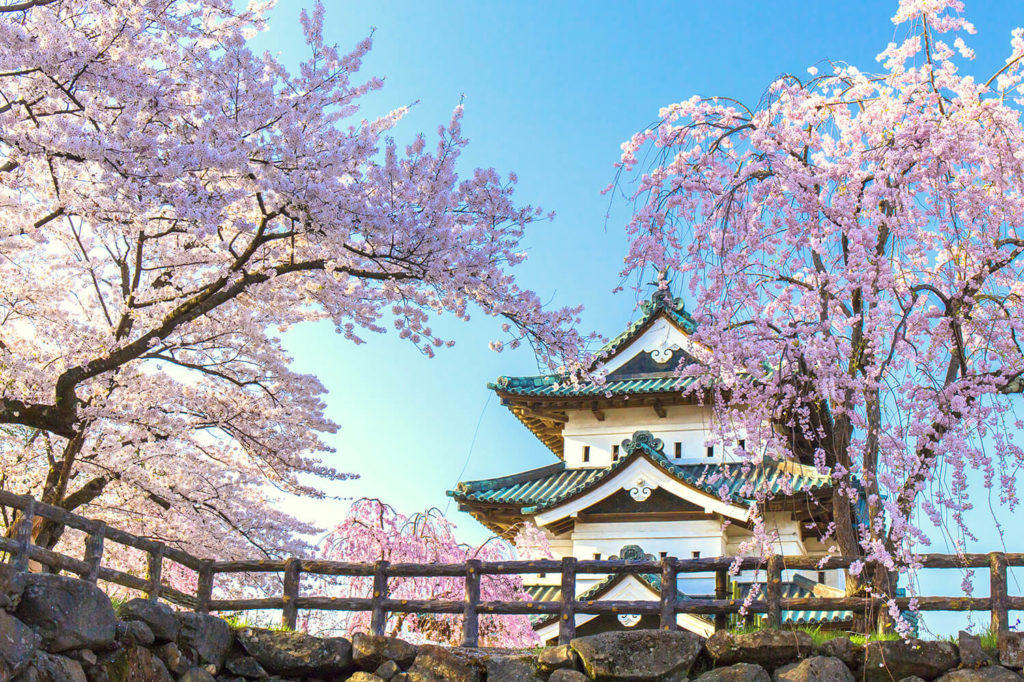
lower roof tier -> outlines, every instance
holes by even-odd
[[[517,508],[519,513],[532,515],[547,511],[593,491],[609,481],[637,468],[637,463],[642,460],[658,473],[702,494],[735,506],[748,506],[761,494],[773,498],[832,489],[831,476],[804,464],[766,460],[760,463],[676,464],[664,454],[662,442],[645,431],[639,431],[622,443],[623,455],[608,467],[570,469],[562,462],[505,477],[463,482],[447,493],[465,507],[500,506]]]

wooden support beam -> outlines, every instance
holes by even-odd
[[[660,626],[662,630],[677,631],[676,604],[678,598],[677,591],[678,587],[677,583],[676,558],[665,556],[662,560],[660,603]]]
[[[765,594],[767,626],[775,630],[781,627],[781,590],[783,562],[781,555],[774,554],[769,557],[767,571],[767,581]]]
[[[293,556],[285,560],[283,587],[284,606],[282,608],[282,625],[289,630],[295,630],[297,626],[298,601],[301,577],[299,560]]]
[[[387,578],[388,561],[382,560],[374,564],[373,584],[371,616],[371,633],[380,636],[384,635],[387,613],[386,609],[383,603],[387,596],[388,591]]]
[[[14,554],[13,564],[15,571],[23,572],[28,570],[32,541],[32,532],[35,515],[36,500],[29,496],[22,510],[22,515],[16,533],[17,548]]]
[[[663,404],[660,400],[655,400],[652,405],[653,408],[658,417],[663,419],[667,417],[667,411]]]
[[[480,567],[482,562],[477,559],[469,559],[466,563],[465,601],[463,613],[463,633],[461,647],[477,647],[479,636],[479,624],[477,608],[480,600]]]
[[[1009,632],[1009,626],[1007,600],[1007,562],[1004,554],[997,552],[989,553],[990,569],[991,629],[995,633]]]
[[[147,553],[147,588],[146,592],[148,600],[155,601],[160,598],[162,589],[162,568],[164,552],[164,548],[163,544],[156,544],[158,545]]]
[[[715,572],[715,598],[718,600],[724,600],[729,598],[728,589],[728,571],[724,569],[720,569]],[[728,629],[728,624],[729,616],[726,614],[716,614],[714,618],[714,627],[716,632]]]
[[[88,536],[85,543],[85,548],[84,559],[88,567],[88,573],[82,578],[87,581],[94,584],[97,582],[101,565],[104,548],[104,541],[106,526],[101,522],[97,522],[95,529]]]
[[[197,590],[197,606],[196,611],[200,613],[209,613],[214,581],[214,565],[212,560],[205,560],[199,570]]]
[[[559,631],[558,644],[568,644],[575,636],[576,567],[576,558],[571,556],[562,558],[561,593],[561,607],[559,619]]]
[[[605,415],[604,410],[600,409],[599,405],[597,401],[593,401],[591,404],[591,410],[593,414],[597,421],[601,422],[605,421]]]

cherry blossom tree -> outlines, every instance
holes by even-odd
[[[520,527],[511,542],[496,537],[475,548],[462,543],[455,536],[456,527],[437,508],[407,517],[379,500],[361,499],[352,505],[346,517],[326,538],[322,547],[322,558],[335,561],[374,562],[381,560],[421,564],[464,563],[469,559],[504,561],[515,559],[553,558],[543,532],[531,524]],[[385,633],[415,641],[460,645],[462,616],[450,614],[410,614],[389,614]],[[460,577],[389,578],[389,598],[416,600],[462,600],[465,594],[465,579]],[[527,647],[540,644],[527,616],[485,616],[480,616],[480,640],[482,646]],[[355,612],[345,615],[306,615],[302,624],[306,631],[339,631],[346,634],[369,631],[370,617],[369,612]],[[531,597],[524,591],[522,577],[518,575],[482,575],[480,588],[483,601],[528,601]],[[316,592],[368,598],[372,591],[372,577],[321,579]]]
[[[573,330],[579,309],[546,310],[535,293],[520,288],[509,269],[523,261],[524,228],[542,218],[540,210],[513,202],[514,176],[480,168],[461,179],[455,171],[463,147],[461,104],[430,145],[422,134],[403,147],[388,136],[407,109],[372,119],[359,118],[360,97],[383,86],[381,79],[357,77],[370,38],[346,54],[323,39],[323,6],[301,16],[309,57],[294,71],[248,43],[264,26],[268,3],[221,0],[110,3],[99,0],[0,1],[0,426],[0,468],[4,487],[205,553],[222,557],[304,551],[301,534],[314,530],[273,507],[276,492],[318,497],[320,483],[347,477],[319,460],[336,425],[324,416],[323,387],[315,377],[293,372],[279,335],[299,322],[331,321],[342,338],[355,343],[389,328],[429,356],[454,343],[431,329],[432,316],[468,319],[474,309],[501,319],[505,347],[528,343],[549,366],[570,364],[583,343]],[[37,523],[36,542],[52,547],[63,529]]]
[[[697,97],[663,108],[659,125],[639,133],[623,146],[621,173],[635,172],[637,212],[628,227],[631,242],[624,277],[649,269],[674,271],[688,282],[699,326],[696,338],[714,349],[685,371],[716,398],[718,438],[745,441],[751,466],[766,458],[806,458],[833,475],[840,492],[832,502],[830,540],[834,550],[882,563],[867,587],[892,596],[894,569],[913,569],[917,552],[930,541],[922,529],[931,520],[962,541],[976,539],[962,516],[978,499],[969,482],[974,478],[1012,512],[1019,502],[1015,473],[1024,461],[1019,438],[1022,422],[1013,416],[1010,395],[1020,392],[1024,370],[1024,232],[1024,130],[1020,121],[1024,94],[1024,30],[1014,29],[1006,64],[989,78],[962,71],[974,56],[966,41],[974,31],[958,0],[901,0],[895,17],[899,39],[881,51],[877,76],[839,62],[777,79],[756,108],[726,97]],[[770,532],[761,526],[760,541],[770,543]],[[640,167],[641,153],[657,159]]]

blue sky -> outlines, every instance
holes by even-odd
[[[325,35],[347,48],[376,28],[374,49],[364,63],[364,76],[385,76],[385,88],[364,99],[366,117],[417,101],[394,133],[401,143],[444,122],[465,94],[464,132],[472,141],[462,160],[464,172],[481,165],[519,174],[518,200],[556,211],[555,221],[536,225],[526,239],[530,260],[517,270],[522,282],[556,304],[585,304],[584,324],[610,337],[635,316],[635,296],[629,292],[613,295],[626,246],[622,228],[629,216],[629,203],[599,193],[613,178],[620,143],[655,120],[660,107],[695,95],[728,95],[755,104],[770,81],[783,72],[801,73],[825,59],[846,61],[868,71],[877,68],[873,57],[898,35],[890,20],[897,2],[629,2],[417,2],[328,0]],[[537,366],[528,350],[495,354],[486,343],[497,335],[497,322],[478,314],[470,323],[441,322],[458,343],[431,361],[393,335],[374,336],[358,348],[335,335],[329,325],[301,327],[286,338],[298,370],[316,374],[328,386],[328,414],[341,425],[329,463],[362,477],[334,488],[334,495],[378,497],[408,512],[448,504],[444,492],[459,480],[501,475],[551,463],[554,457],[490,395],[485,383],[501,374],[536,374]],[[967,0],[967,14],[979,31],[968,43],[978,52],[973,69],[987,76],[1003,65],[1012,27],[1024,25],[1024,5],[1017,0]],[[282,0],[272,14],[269,30],[258,38],[259,44],[292,64],[304,56],[297,12],[308,2]],[[326,526],[341,518],[348,502],[332,501],[295,507]],[[467,540],[480,540],[487,534],[472,519],[452,511]],[[961,578],[949,576],[944,580],[928,579],[943,592],[955,595]],[[981,535],[984,549],[997,549],[994,531]],[[993,528],[988,511],[978,511],[978,528]],[[952,620],[931,616],[929,622],[944,629]],[[949,549],[939,540],[933,551]]]

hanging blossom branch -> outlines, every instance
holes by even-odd
[[[760,106],[751,109],[731,99],[698,97],[663,108],[659,125],[636,134],[624,147],[619,174],[640,170],[639,152],[654,150],[655,163],[643,167],[632,196],[638,208],[628,227],[631,243],[623,278],[664,267],[684,274],[696,305],[697,339],[715,350],[684,372],[696,377],[695,390],[715,394],[719,438],[746,441],[748,467],[767,459],[800,459],[832,474],[838,493],[825,511],[832,521],[825,539],[834,550],[883,564],[873,577],[852,575],[851,584],[893,596],[893,572],[912,568],[916,551],[930,541],[923,529],[930,522],[963,541],[976,539],[964,518],[977,499],[969,484],[972,470],[1011,512],[1020,501],[1015,472],[1024,460],[1018,437],[1024,424],[1013,416],[1007,395],[1021,392],[1024,361],[1020,337],[1024,329],[1024,169],[1021,162],[1024,30],[1014,29],[1007,64],[987,82],[959,70],[974,56],[963,38],[975,31],[956,0],[901,0],[894,22],[909,28],[905,40],[888,45],[878,57],[883,71],[873,76],[840,62],[809,70],[809,77],[784,76],[770,85]],[[770,546],[769,532],[760,530],[759,542]]]
[[[355,502],[344,519],[324,540],[321,550],[323,559],[353,562],[385,561],[424,564],[461,564],[470,559],[485,561],[505,561],[516,559],[553,558],[544,533],[529,523],[518,528],[511,542],[495,537],[476,547],[463,544],[455,536],[456,527],[436,508],[409,517],[378,500],[365,498]],[[387,634],[419,642],[433,642],[457,646],[461,640],[462,615],[402,613],[390,614],[385,627]],[[413,600],[459,600],[465,596],[465,579],[461,577],[391,577],[388,582],[390,598]],[[527,616],[485,616],[480,617],[480,637],[483,646],[528,647],[540,644]],[[302,627],[308,631],[352,633],[369,631],[369,612],[356,612],[343,615],[307,615]],[[527,601],[531,598],[524,590],[521,575],[482,575],[481,580],[481,600],[486,601]],[[356,597],[369,597],[372,591],[372,577],[322,578],[318,589],[325,593]]]

